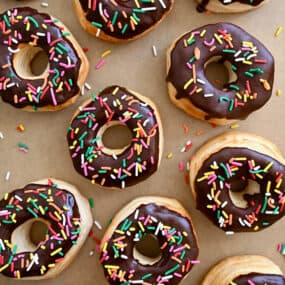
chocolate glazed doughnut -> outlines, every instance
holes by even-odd
[[[199,4],[197,7],[197,11],[200,12],[208,11],[218,13],[236,13],[243,12],[257,8],[269,1],[267,0],[196,0]]]
[[[75,187],[65,182],[53,179],[45,179],[27,185],[24,188],[15,190],[10,193],[6,193],[0,203],[0,272],[8,277],[20,279],[46,279],[55,277],[60,273],[68,266],[80,249],[84,242],[92,225],[92,217],[88,202],[78,191]],[[32,224],[36,221],[40,221],[48,227],[44,240],[37,245],[33,244],[29,237]]]
[[[117,86],[110,86],[105,89],[97,96],[87,101],[73,117],[70,128],[68,129],[67,138],[70,152],[74,166],[78,173],[90,180],[94,184],[98,184],[105,187],[118,188],[124,188],[135,184],[145,179],[154,173],[157,169],[160,163],[163,146],[163,136],[161,123],[159,114],[154,104],[151,100],[125,88]],[[123,125],[127,126],[132,134],[132,140],[129,146],[119,149],[111,149],[106,147],[102,140],[103,135],[106,129],[115,125]]]
[[[203,120],[218,124],[226,124],[238,119],[244,119],[251,113],[260,108],[270,99],[274,77],[274,60],[270,52],[256,39],[238,26],[228,23],[219,23],[207,25],[187,33],[175,40],[168,52],[167,61],[167,78],[169,94],[171,101],[190,115]],[[206,66],[212,61],[217,59],[227,64],[230,74],[230,82],[221,90],[214,86],[208,79],[205,73]]]
[[[264,138],[251,134],[239,132],[229,132],[221,135],[209,141],[198,150],[194,156],[190,166],[190,182],[193,194],[196,201],[196,207],[204,214],[217,226],[229,234],[234,232],[251,231],[255,232],[266,228],[273,224],[284,216],[285,198],[285,194],[284,190],[285,186],[284,178],[285,172],[285,161],[277,147],[269,141]]]
[[[189,272],[195,264],[200,263],[197,259],[198,253],[198,247],[196,239],[196,234],[189,215],[180,203],[174,199],[159,197],[141,197],[134,200],[123,208],[113,219],[102,240],[100,251],[101,251],[100,262],[104,268],[105,276],[111,285],[124,284],[150,284],[154,285],[165,284],[178,285]],[[154,237],[158,240],[158,246],[161,250],[160,258],[152,259],[140,253],[136,250],[136,244],[147,235]]]
[[[134,40],[142,36],[151,30],[160,23],[167,14],[171,11],[174,0],[161,0],[147,1],[139,0],[135,1],[127,0],[110,0],[112,1],[102,0],[97,1],[95,0],[74,0],[75,9],[82,27],[88,32],[104,40],[119,42]]]
[[[21,108],[28,111],[36,110],[41,111],[54,111],[62,109],[73,103],[79,95],[80,91],[80,87],[84,82],[88,72],[89,66],[88,62],[81,48],[74,38],[62,23],[48,15],[28,7],[10,9],[0,15],[0,94],[3,100],[8,103],[17,108]],[[39,75],[34,75],[31,70],[31,63],[34,57],[41,51],[45,53],[48,58],[48,64],[45,71]]]
[[[285,279],[282,272],[279,267],[270,260],[262,256],[249,255],[247,256],[235,256],[227,258],[223,260],[216,265],[208,272],[203,281],[201,285],[269,285],[285,285]]]

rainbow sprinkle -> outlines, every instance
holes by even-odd
[[[39,276],[45,274],[58,263],[62,262],[66,253],[76,243],[80,233],[80,218],[75,200],[72,194],[65,190],[59,189],[50,179],[48,185],[41,185],[31,184],[22,189],[16,190],[10,193],[4,194],[4,198],[0,201],[0,272],[10,277],[18,278],[32,276]],[[48,229],[46,233],[45,240],[40,242],[37,246],[36,250],[32,252],[17,252],[17,244],[12,244],[11,238],[13,230],[28,220],[40,220],[43,219],[49,222]]]

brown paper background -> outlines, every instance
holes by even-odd
[[[110,84],[120,84],[151,98],[157,104],[161,114],[165,136],[165,147],[160,169],[151,177],[138,185],[122,191],[111,191],[93,186],[74,171],[69,155],[65,136],[69,121],[76,108],[88,97],[82,97],[72,106],[62,111],[54,113],[27,113],[0,102],[0,130],[5,136],[4,140],[0,140],[0,194],[23,186],[32,181],[46,177],[55,177],[75,184],[87,198],[93,197],[95,201],[94,218],[100,222],[104,228],[108,221],[119,209],[133,198],[143,195],[161,195],[174,197],[181,201],[192,216],[199,240],[201,265],[195,266],[181,285],[199,284],[207,270],[219,260],[230,255],[245,254],[260,254],[269,257],[285,271],[284,257],[276,251],[276,244],[285,240],[285,218],[266,230],[258,233],[244,233],[227,236],[223,232],[212,225],[195,207],[189,186],[184,183],[183,174],[178,169],[178,162],[182,160],[186,162],[193,151],[209,138],[230,128],[228,127],[211,128],[207,123],[191,118],[171,104],[168,98],[165,80],[165,53],[168,46],[177,36],[198,26],[219,21],[230,21],[241,26],[261,40],[272,52],[276,60],[276,73],[274,91],[278,88],[285,90],[285,33],[275,39],[274,34],[278,26],[285,25],[285,9],[284,0],[272,0],[269,4],[249,13],[233,15],[207,15],[196,13],[195,4],[192,0],[176,0],[172,13],[153,31],[145,37],[129,44],[112,44],[98,40],[82,30],[73,11],[71,0],[47,0],[49,8],[40,7],[41,1],[8,1],[0,0],[0,11],[20,5],[30,5],[61,19],[69,28],[82,46],[89,48],[88,56],[91,68],[87,81],[96,91]],[[274,141],[285,155],[284,100],[285,94],[277,98],[274,93],[271,100],[263,109],[252,114],[247,121],[240,122],[240,130],[257,133]],[[89,257],[89,252],[95,248],[95,244],[89,237],[72,265],[55,280],[39,282],[44,285],[66,284],[107,285],[96,255]],[[106,58],[107,64],[99,70],[94,69],[103,51],[112,49],[111,55]],[[194,145],[190,153],[180,153],[180,150],[189,138]],[[25,154],[17,150],[18,142],[26,143],[30,148],[29,153]],[[18,284],[17,281],[0,276],[0,285]],[[20,122],[26,126],[25,133],[18,133],[15,129]],[[190,134],[185,136],[182,126],[186,122],[190,127]],[[157,48],[159,57],[154,57],[151,50],[153,43]],[[96,235],[101,239],[103,232],[94,227]],[[6,171],[11,171],[10,181],[5,181]],[[197,130],[203,130],[204,134],[200,136],[195,135]],[[170,151],[174,154],[170,160],[165,157]],[[37,284],[36,280],[27,284]]]

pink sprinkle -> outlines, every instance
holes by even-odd
[[[19,151],[26,153],[28,152],[28,149],[21,147],[20,146]]]
[[[57,104],[56,98],[55,95],[53,88],[50,88],[51,97],[53,102],[53,105],[56,106]]]
[[[95,67],[97,70],[101,68],[106,62],[107,61],[103,58],[102,57],[98,63],[97,63]]]
[[[192,259],[191,264],[200,264],[200,260],[193,260]]]
[[[208,46],[208,47],[213,45],[215,41],[214,37],[212,40],[213,41],[207,42],[205,39],[204,44],[204,45]]]
[[[180,161],[178,165],[179,170],[182,172],[184,171],[185,167],[185,165],[183,161]]]

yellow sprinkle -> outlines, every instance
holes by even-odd
[[[59,248],[57,249],[50,254],[50,256],[53,256],[57,254],[62,251],[62,248]]]
[[[105,242],[103,247],[102,250],[104,253],[106,251],[108,244],[109,243]]]
[[[243,64],[252,65],[252,62],[250,61],[243,61]]]
[[[40,204],[39,208],[42,215],[46,214],[45,213],[45,212],[42,206]]]
[[[265,173],[266,172],[272,167],[273,163],[273,161],[269,163],[264,169]]]
[[[204,37],[206,33],[206,29],[205,29],[200,33],[200,37]]]
[[[208,178],[206,177],[208,176],[204,176],[204,177],[199,178],[198,177],[197,182],[200,182]]]
[[[111,265],[105,265],[104,267],[108,269],[119,269],[119,266]]]
[[[230,126],[231,129],[235,129],[239,127],[239,124],[234,124]]]
[[[214,36],[218,43],[221,44],[223,43],[219,36],[215,33]]]
[[[194,79],[192,78],[186,82],[184,86],[184,90],[185,90],[193,83]]]
[[[114,231],[119,234],[122,234],[123,236],[124,232],[120,230],[119,230]]]
[[[117,95],[115,94],[119,91],[119,87],[116,87],[112,93],[113,95]]]
[[[61,229],[61,233],[65,241],[66,239],[67,241],[67,237],[66,234],[63,229]]]
[[[184,231],[182,232],[185,237],[188,237],[188,233]]]
[[[45,245],[41,245],[40,248],[44,250],[46,249],[46,246]]]
[[[280,96],[282,94],[282,90],[281,89],[277,89],[276,94],[278,96]]]
[[[18,270],[16,271],[17,279],[20,279],[21,277],[20,275],[20,271]]]
[[[280,188],[281,184],[283,181],[283,179],[280,179],[277,184],[276,187],[278,190]]]
[[[111,52],[111,50],[106,50],[106,51],[102,53],[101,57],[103,58],[110,54]]]
[[[141,222],[139,221],[138,220],[138,224],[140,228],[142,231],[143,232],[145,232],[145,230]]]
[[[10,264],[8,264],[4,265],[4,266],[0,268],[0,272],[1,272],[6,269],[9,265]]]
[[[254,229],[254,231],[258,231],[259,230],[259,226],[255,226]]]
[[[276,31],[275,33],[275,37],[277,37],[282,33],[283,29],[283,27],[281,26],[279,26]]]
[[[268,194],[270,192],[271,188],[271,181],[269,180],[267,184],[266,191]]]
[[[55,264],[53,263],[51,264],[49,264],[48,267],[51,268],[55,267]]]
[[[167,158],[170,159],[173,157],[173,152],[172,154],[171,152],[167,154]]]
[[[9,193],[5,193],[4,198],[4,200],[7,200],[9,196]]]
[[[54,214],[58,219],[59,220],[61,220],[62,219],[60,215],[59,215],[57,211],[55,211]]]

